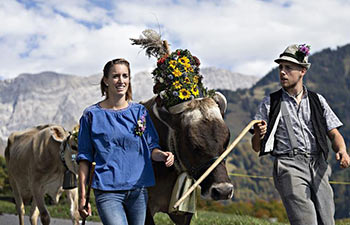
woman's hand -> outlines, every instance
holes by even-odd
[[[172,152],[166,152],[160,150],[160,149],[155,148],[152,152],[152,159],[155,161],[161,161],[165,162],[165,166],[168,167],[172,166],[174,162],[174,156]]]
[[[91,206],[89,202],[88,206],[88,209],[85,208],[85,201],[86,203],[85,197],[83,200],[82,198],[79,202],[79,209],[78,209],[80,216],[84,219],[91,215]]]

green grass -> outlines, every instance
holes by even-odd
[[[228,214],[213,212],[199,211],[192,219],[191,225],[287,225],[284,223],[272,222],[268,220],[256,218],[248,216]],[[66,202],[58,205],[49,205],[48,208],[51,216],[55,218],[61,218],[70,219],[69,206]],[[7,201],[0,200],[0,213],[15,214],[16,212],[15,208],[15,204]],[[173,224],[167,214],[162,213],[158,213],[155,217],[155,221],[157,225],[173,225]],[[91,221],[100,221],[95,207],[93,205],[93,216],[88,218]],[[345,220],[340,220],[336,221],[336,225],[346,225],[350,224],[350,218]],[[26,206],[26,215],[28,215],[30,206]]]
[[[191,225],[284,225],[284,223],[277,223],[271,222],[267,220],[241,215],[236,215],[228,214],[213,212],[200,211],[196,214],[198,215],[193,216],[191,223]],[[157,225],[173,225],[173,224],[167,215],[163,213],[158,213],[155,217],[155,221]]]

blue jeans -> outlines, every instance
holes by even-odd
[[[123,191],[106,191],[94,190],[96,205],[101,220],[104,225],[144,225],[145,221],[147,205],[148,196],[146,188],[139,188],[131,190]]]

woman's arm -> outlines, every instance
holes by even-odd
[[[87,216],[91,215],[91,208],[90,204],[87,210],[84,208],[86,200],[86,185],[89,173],[89,161],[85,160],[83,160],[79,162],[78,178],[79,182],[79,211],[80,215],[82,218],[86,218]]]
[[[173,153],[169,152],[165,152],[157,148],[154,148],[152,152],[152,160],[157,161],[161,161],[165,162],[166,167],[169,167],[173,165],[174,161],[174,157]]]

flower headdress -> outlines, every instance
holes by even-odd
[[[170,54],[169,46],[166,41],[162,41],[159,34],[152,30],[145,30],[139,39],[131,39],[134,45],[141,45],[146,51],[146,56],[154,56],[158,59],[157,66],[152,72],[154,83],[153,92],[159,96],[162,101],[161,102],[168,108],[180,103],[194,98],[212,96],[216,92],[213,90],[209,90],[202,85],[202,76],[199,72],[200,61],[197,57],[192,55],[189,50],[178,49]]]

